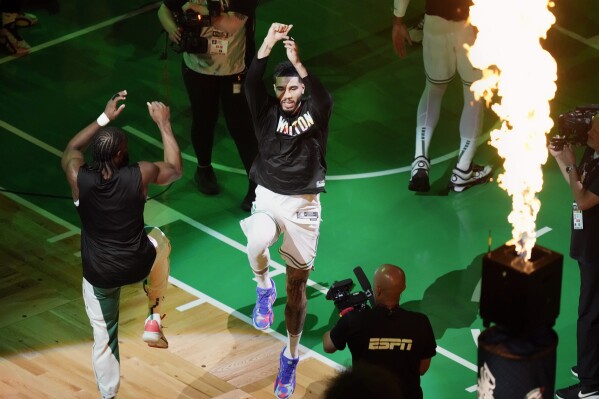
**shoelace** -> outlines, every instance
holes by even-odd
[[[291,381],[291,379],[295,370],[295,365],[291,364],[293,363],[288,360],[285,360],[286,365],[287,366],[283,365],[282,370],[282,374],[281,383],[284,384],[289,384]]]
[[[263,293],[259,294],[259,297],[258,301],[259,305],[259,313],[264,314],[268,312],[268,308],[270,295],[272,293],[272,289],[268,289],[263,292]]]

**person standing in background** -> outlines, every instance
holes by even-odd
[[[200,192],[209,195],[217,195],[220,191],[212,164],[212,154],[216,125],[219,115],[219,108],[222,108],[227,127],[234,141],[247,174],[257,153],[257,144],[243,90],[246,67],[255,54],[254,35],[256,0],[192,0],[164,0],[158,11],[159,20],[173,42],[180,43],[184,34],[182,26],[178,26],[175,18],[185,13],[199,14],[203,21],[208,21],[201,29],[195,41],[205,43],[205,49],[183,49],[182,75],[191,105],[192,116],[191,139],[197,159],[197,167],[194,177]],[[255,183],[249,180],[247,192],[239,207],[249,212],[255,196]]]
[[[474,27],[468,22],[469,8],[472,4],[471,0],[426,0],[426,10],[423,29],[423,55],[426,78],[426,84],[418,105],[417,115],[415,153],[408,187],[410,191],[425,192],[430,190],[429,174],[430,166],[429,146],[440,115],[442,100],[448,85],[457,72],[461,77],[464,102],[460,122],[460,143],[457,162],[452,172],[449,187],[456,192],[461,192],[475,185],[485,183],[489,180],[492,174],[492,167],[480,165],[473,162],[477,146],[476,142],[482,131],[483,107],[482,99],[476,100],[470,88],[473,82],[481,78],[481,71],[473,67],[469,59],[464,45],[473,45],[476,35]],[[392,33],[392,39],[396,53],[403,58],[406,53],[405,41],[412,44],[409,33],[403,19],[410,0],[394,0],[394,11]]]

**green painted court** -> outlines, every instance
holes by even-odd
[[[343,2],[262,0],[258,8],[256,40],[259,44],[271,22],[291,23],[304,65],[321,79],[335,99],[329,139],[327,193],[321,195],[323,220],[315,269],[310,278],[308,313],[301,344],[323,357],[321,337],[337,321],[335,306],[323,296],[334,281],[351,278],[357,283],[352,269],[360,264],[370,279],[380,263],[398,264],[406,271],[408,288],[402,297],[403,306],[426,313],[432,322],[439,350],[422,382],[425,398],[475,398],[477,375],[477,335],[483,329],[478,300],[482,256],[488,251],[490,234],[494,250],[512,237],[507,218],[511,205],[509,196],[495,183],[503,165],[495,150],[482,138],[475,161],[495,166],[494,181],[458,194],[446,189],[459,141],[458,127],[463,98],[458,78],[453,81],[445,97],[441,117],[431,145],[431,192],[419,195],[407,190],[413,152],[416,108],[424,83],[421,46],[410,47],[406,59],[398,59],[391,44],[392,1]],[[45,215],[78,226],[79,222],[59,161],[67,140],[101,113],[108,98],[117,90],[128,89],[127,107],[117,122],[128,132],[132,159],[160,159],[159,132],[147,114],[146,101],[157,100],[170,104],[173,128],[184,155],[184,177],[166,190],[154,187],[145,222],[162,226],[172,242],[172,278],[200,294],[249,317],[255,301],[255,286],[244,250],[245,240],[238,222],[247,215],[237,207],[247,190],[241,162],[223,121],[219,122],[213,158],[222,193],[210,198],[198,192],[193,179],[195,160],[189,136],[191,115],[180,72],[180,55],[169,50],[164,60],[165,38],[156,16],[157,2],[112,0],[101,2],[30,2],[41,24],[22,32],[34,51],[22,59],[0,58],[0,156],[2,160],[0,187],[35,205]],[[580,105],[599,102],[599,9],[593,1],[556,1],[557,23],[544,43],[558,63],[558,91],[552,105],[553,118]],[[569,250],[571,194],[552,158],[544,167],[544,181],[537,229],[541,234],[536,243],[565,255],[560,314],[555,327],[559,337],[556,387],[574,384],[569,368],[576,362],[575,340],[579,277],[576,263],[567,256]],[[275,246],[271,250],[274,280],[279,286],[273,329],[284,335],[284,266]],[[412,1],[407,20],[416,22],[422,10],[423,1]],[[346,351],[325,357],[340,365],[349,365],[351,355]],[[486,136],[496,122],[496,117],[487,109],[484,126]],[[285,56],[279,47],[272,53],[270,67]]]

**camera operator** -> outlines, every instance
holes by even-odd
[[[406,287],[405,275],[402,269],[394,265],[384,264],[377,269],[374,275],[373,288],[374,308],[361,311],[351,311],[343,315],[332,330],[323,335],[323,345],[325,352],[330,353],[349,347],[354,365],[364,362],[384,367],[395,375],[401,391],[406,398],[421,399],[423,394],[420,384],[420,376],[425,374],[429,368],[432,356],[436,355],[436,344],[431,325],[426,315],[402,309],[399,305],[400,296]]]
[[[578,310],[577,333],[577,370],[580,383],[556,391],[556,397],[561,399],[574,398],[599,398],[599,247],[596,243],[599,231],[599,114],[594,114],[588,134],[587,145],[579,165],[576,167],[576,157],[571,144],[567,144],[560,150],[553,146],[548,147],[551,155],[555,158],[566,181],[569,185],[574,199],[573,205],[570,256],[578,261],[581,279]]]
[[[235,143],[248,176],[253,161],[257,154],[257,143],[243,89],[244,73],[255,53],[254,36],[254,15],[258,0],[195,0],[187,2],[183,0],[164,0],[158,12],[159,20],[173,42],[180,44],[186,33],[183,26],[177,26],[176,17],[182,14],[194,17],[198,23],[198,14],[202,22],[195,41],[201,41],[205,44],[204,48],[184,48],[182,70],[183,78],[190,102],[192,113],[191,140],[197,158],[198,166],[194,177],[200,192],[209,195],[216,195],[220,191],[212,165],[212,150],[216,125],[219,114],[219,106],[222,104],[226,125]],[[248,191],[240,206],[243,210],[249,211],[255,196],[255,184],[249,180]]]

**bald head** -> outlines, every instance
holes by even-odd
[[[375,300],[377,304],[390,307],[394,307],[398,305],[400,296],[406,287],[405,273],[400,267],[388,264],[383,264],[375,271],[374,278],[374,288]]]

